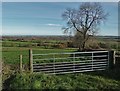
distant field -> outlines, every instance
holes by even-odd
[[[78,48],[73,48],[66,46],[66,42],[69,41],[69,37],[65,37],[55,36],[51,37],[53,36],[43,37],[45,36],[37,37],[33,36],[33,37],[26,36],[25,38],[25,36],[19,37],[20,36],[16,37],[17,36],[11,37],[5,37],[4,35],[3,39],[2,44],[3,49],[2,47],[2,56],[3,54],[2,58],[4,62],[4,63],[9,64],[18,64],[19,62],[19,55],[22,54],[23,56],[23,63],[28,63],[29,57],[29,49],[32,48],[34,53],[52,53],[65,52],[76,51],[77,49]],[[116,50],[120,49],[120,45],[117,44],[119,43],[118,40],[117,41],[116,36],[115,38],[107,37],[104,38],[100,37],[101,38],[97,38],[98,42],[99,42],[99,46],[103,48],[104,49],[108,49],[106,50],[112,49]]]
[[[67,42],[71,42],[73,38],[74,37],[62,36],[3,36],[2,39],[2,46],[5,47],[32,47],[45,48],[49,49],[50,48],[63,48],[72,47],[76,48],[74,43],[70,44]],[[116,50],[120,49],[120,42],[117,36],[96,36],[95,39],[97,40],[95,40],[101,48],[108,49],[116,49]],[[91,41],[90,44],[92,43]]]

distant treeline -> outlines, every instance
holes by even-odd
[[[22,36],[2,36],[1,39],[4,40],[24,40],[22,41],[27,40],[41,40],[39,39],[44,40],[42,39],[47,40],[51,40],[49,39],[54,40],[67,40],[73,38],[73,36],[54,36],[56,35],[50,36],[41,36],[35,35],[37,36],[33,35],[24,35]],[[95,36],[96,38],[109,39],[120,39],[120,36]]]
[[[17,41],[22,40],[20,41],[25,41],[38,40],[66,40],[70,38],[69,36],[2,36],[2,40],[12,40],[13,42],[13,40]],[[71,37],[72,37],[72,36],[71,35]]]
[[[78,48],[77,44],[74,42],[76,42],[73,38],[73,36],[3,36],[2,38],[3,42],[2,40],[2,46],[5,47],[36,47],[49,48],[47,49],[52,48]],[[115,36],[95,36],[97,40],[92,40],[86,44],[86,48],[89,49],[98,49],[102,48],[107,49],[118,49],[116,50],[120,49],[119,43],[120,43],[119,39]]]

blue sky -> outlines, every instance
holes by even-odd
[[[64,3],[56,2],[30,2],[32,3],[28,2],[3,2],[2,5],[2,34],[5,35],[64,35],[63,32],[62,27],[65,26],[65,20],[64,22],[61,16],[65,9],[69,7],[74,8],[78,8],[81,3],[75,2],[62,2]],[[117,2],[115,3],[116,2],[107,3],[109,2],[104,3],[106,2],[102,3],[101,3],[106,12],[110,13],[109,14],[108,21],[107,19],[106,23],[101,24],[100,29],[98,35],[118,35],[118,9]]]

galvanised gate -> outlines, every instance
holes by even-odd
[[[32,73],[33,72],[41,72],[55,74],[60,74],[71,73],[84,72],[91,71],[104,70],[109,68],[109,60],[110,58],[109,51],[100,51],[84,52],[79,52],[63,53],[56,53],[40,54],[34,54],[31,49],[30,55],[31,65],[30,65]]]

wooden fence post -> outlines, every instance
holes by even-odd
[[[116,61],[115,56],[116,52],[115,50],[113,56],[114,54],[113,62],[115,67],[116,64]]]
[[[109,52],[109,68],[111,68],[111,70],[114,66],[115,59],[115,55],[113,54],[115,54],[113,50],[112,50],[110,51]]]
[[[29,57],[30,69],[31,74],[33,71],[33,58],[32,53],[32,49],[30,49],[29,52]]]
[[[20,72],[22,72],[22,55],[20,55]]]

